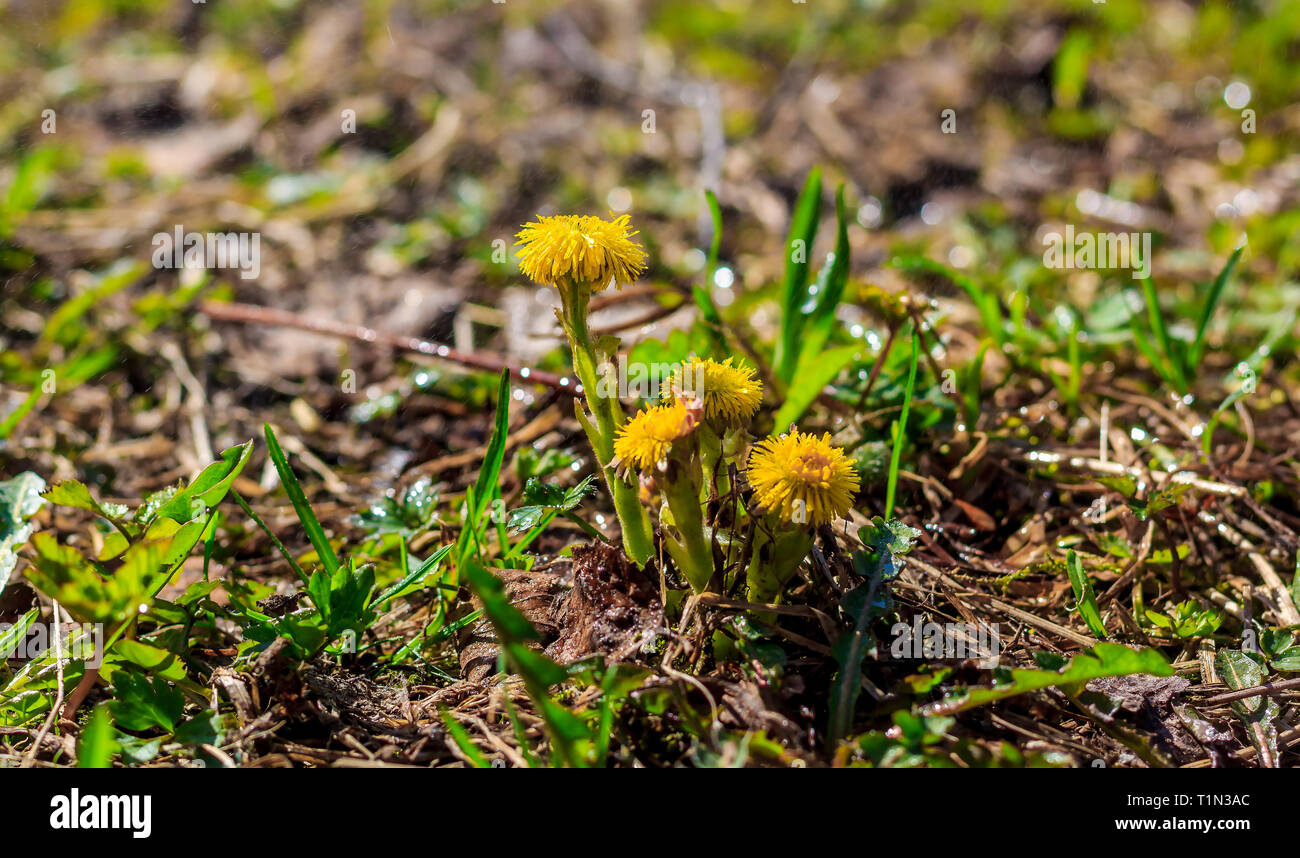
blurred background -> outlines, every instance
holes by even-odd
[[[321,439],[331,465],[375,467],[380,450],[407,449],[388,473],[482,435],[463,407],[484,404],[487,389],[468,375],[298,330],[215,323],[194,310],[196,299],[231,300],[289,311],[301,318],[365,325],[564,370],[547,292],[523,281],[513,258],[514,232],[538,213],[630,214],[651,254],[643,285],[611,298],[595,322],[632,343],[662,337],[694,316],[687,290],[703,278],[713,229],[703,192],[716,192],[724,221],[718,266],[707,286],[725,317],[762,352],[778,322],[775,301],[793,205],[811,169],[821,168],[825,217],[842,183],[849,215],[852,289],[840,311],[843,338],[862,340],[861,370],[880,349],[883,329],[865,297],[873,284],[895,292],[906,286],[892,258],[922,256],[1007,294],[1020,292],[1044,316],[1064,302],[1084,313],[1132,289],[1132,281],[1043,269],[1041,235],[1065,222],[1157,234],[1157,278],[1210,277],[1247,230],[1261,288],[1245,309],[1260,321],[1297,302],[1300,227],[1300,1],[1225,2],[1044,0],[605,2],[381,2],[22,0],[2,4],[0,46],[0,433],[16,441],[6,455],[67,473],[61,447],[84,449],[163,432],[188,451],[194,427],[174,405],[184,399],[182,366],[202,380],[213,448],[243,441],[269,408]],[[229,270],[175,271],[151,266],[152,236],[176,229],[259,233],[260,273],[248,280]],[[952,349],[975,348],[962,323],[976,316],[949,278],[926,284],[950,325],[943,334]],[[142,454],[146,483],[197,467],[204,444],[177,464]],[[58,397],[31,397],[48,368],[58,370]],[[427,393],[418,409],[392,420],[414,389]],[[818,265],[835,234],[824,227],[811,256]]]

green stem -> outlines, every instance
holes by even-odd
[[[813,539],[812,534],[804,530],[785,531],[773,529],[780,526],[775,521],[759,521],[755,534],[752,557],[746,572],[746,591],[748,601],[769,604],[777,603],[782,591],[812,547]],[[775,617],[767,612],[756,612],[757,618],[765,622],[773,622]]]
[[[663,479],[663,492],[673,519],[678,538],[667,543],[670,552],[696,594],[706,591],[713,576],[713,558],[711,542],[705,533],[699,483],[688,470],[689,463],[673,459]]]
[[[602,397],[598,388],[597,356],[587,323],[587,311],[591,287],[565,283],[558,285],[562,308],[558,316],[571,344],[575,373],[583,386],[584,396],[594,422],[581,421],[591,444],[612,498],[621,527],[625,552],[638,566],[644,566],[654,554],[652,528],[649,517],[637,496],[636,488],[622,480],[611,466],[615,434],[625,418],[617,394]]]

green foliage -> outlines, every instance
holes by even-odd
[[[892,713],[894,730],[887,732],[870,732],[854,738],[843,747],[852,754],[848,762],[849,767],[898,768],[998,768],[1050,767],[1065,762],[1054,755],[1034,754],[1025,755],[1008,742],[1001,742],[994,751],[977,744],[951,735],[956,719],[942,716],[917,716],[902,710]]]
[[[1075,611],[1082,617],[1093,635],[1104,640],[1108,634],[1101,616],[1096,597],[1091,581],[1083,567],[1080,559],[1074,550],[1070,550],[1067,555],[1067,569],[1074,592],[1075,600]]]
[[[1145,611],[1146,618],[1154,625],[1169,632],[1179,639],[1202,637],[1213,634],[1220,626],[1223,620],[1222,614],[1212,607],[1204,608],[1195,600],[1185,600],[1172,608],[1167,614],[1162,614],[1149,609]]]
[[[401,492],[391,491],[364,511],[352,517],[353,524],[375,535],[394,534],[409,537],[432,527],[438,518],[437,505],[439,498],[433,479],[425,477],[416,481]]]
[[[854,570],[865,581],[842,597],[841,608],[852,625],[836,639],[832,652],[839,667],[831,686],[828,740],[832,744],[850,731],[855,707],[861,688],[861,667],[865,655],[875,647],[875,641],[870,624],[893,609],[893,602],[885,585],[901,572],[900,558],[909,552],[920,532],[898,521],[875,517],[869,530],[864,528],[860,536],[868,550],[855,552],[853,558]]]
[[[120,729],[139,733],[157,728],[169,733],[175,729],[180,720],[184,705],[184,696],[163,677],[152,677],[131,671],[124,670],[116,672],[113,688],[113,697],[109,707],[114,721]]]
[[[270,424],[264,424],[264,433],[269,455],[284,488],[310,542],[315,549],[317,557],[331,577],[340,567],[339,561],[296,476],[289,465]]]
[[[17,563],[17,551],[26,543],[32,532],[32,525],[27,521],[39,511],[45,502],[41,495],[45,488],[45,482],[37,475],[28,471],[0,483],[0,593],[4,590]]]
[[[1205,351],[1207,333],[1215,312],[1223,296],[1226,285],[1245,247],[1238,247],[1232,254],[1208,289],[1198,313],[1194,338],[1190,343],[1174,337],[1171,332],[1173,320],[1168,320],[1160,305],[1157,290],[1151,277],[1141,280],[1143,297],[1146,305],[1148,328],[1143,330],[1135,316],[1131,323],[1135,343],[1164,381],[1181,394],[1188,393],[1197,374]]]
[[[842,300],[848,280],[850,251],[843,185],[836,193],[836,243],[813,282],[808,284],[808,258],[820,219],[820,172],[813,169],[797,205],[787,244],[786,274],[783,286],[781,327],[774,357],[776,378],[785,389],[785,399],[775,419],[777,428],[786,427],[799,419],[827,385],[837,377],[863,351],[860,345],[849,345],[827,350],[826,346],[837,323],[836,310]]]
[[[454,552],[457,574],[472,560],[482,556],[487,547],[487,538],[494,502],[500,499],[499,478],[508,436],[510,379],[508,371],[503,371],[499,379],[493,431],[476,480],[466,493],[461,530]],[[497,523],[504,525],[504,520]]]
[[[113,722],[108,704],[101,704],[94,709],[82,732],[77,745],[77,764],[79,768],[110,768],[112,757],[121,749],[114,737]]]
[[[1055,656],[1039,655],[1040,661],[1052,669],[1004,669],[995,672],[995,684],[991,687],[974,688],[952,695],[949,699],[922,707],[925,714],[950,714],[1028,692],[1056,686],[1072,690],[1080,688],[1089,680],[1102,677],[1141,674],[1170,677],[1173,671],[1166,658],[1156,649],[1134,650],[1122,645],[1103,642],[1077,655],[1067,663]]]
[[[782,326],[776,348],[775,369],[777,377],[788,384],[793,376],[799,355],[798,336],[803,324],[802,307],[807,297],[808,262],[818,225],[821,200],[821,174],[819,169],[813,169],[806,180],[804,188],[796,204],[786,245],[785,275],[780,298]]]
[[[920,344],[919,335],[914,333],[912,340],[911,355],[902,409],[899,419],[891,425],[891,452],[887,483],[885,506],[885,518],[890,518],[893,513],[903,446],[907,438],[906,431],[908,417],[914,392]]]

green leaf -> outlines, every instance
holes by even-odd
[[[1287,672],[1293,672],[1300,671],[1300,647],[1291,647],[1278,654],[1271,662],[1271,666],[1278,671]]]
[[[375,599],[373,606],[377,608],[384,603],[405,593],[417,585],[430,575],[437,572],[442,562],[453,549],[455,545],[449,544],[440,548],[422,563],[398,581],[386,589]]]
[[[498,482],[508,437],[510,379],[508,370],[503,370],[499,381],[494,426],[477,479],[466,495],[466,516],[456,545],[457,571],[468,563],[471,554],[480,552],[485,537],[488,514],[492,501],[499,490]]]
[[[7,237],[12,230],[18,216],[26,213],[38,204],[57,172],[59,149],[53,146],[42,146],[33,150],[19,161],[6,194],[0,201],[0,237]]]
[[[1079,653],[1066,665],[1056,670],[1012,669],[1004,683],[992,686],[973,688],[951,699],[923,707],[922,712],[927,715],[950,714],[1029,692],[1055,686],[1073,689],[1081,687],[1093,678],[1138,674],[1161,676],[1173,676],[1173,670],[1164,656],[1157,650],[1149,648],[1134,650],[1122,645],[1100,642],[1090,650]]]
[[[432,478],[425,477],[416,481],[399,494],[391,492],[351,519],[352,523],[374,534],[384,534],[393,533],[408,537],[429,528],[437,520],[437,505],[439,496]]]
[[[95,707],[77,742],[77,768],[111,768],[112,756],[121,749],[114,737],[113,721],[107,704],[100,704]]]
[[[885,507],[885,519],[892,518],[896,493],[898,473],[900,468],[902,449],[906,440],[906,429],[910,408],[914,393],[916,375],[918,366],[920,337],[919,332],[914,330],[912,335],[908,377],[906,384],[902,409],[899,419],[893,426],[891,445],[891,453],[887,484]]]
[[[844,293],[848,277],[850,258],[850,248],[847,230],[848,219],[845,211],[844,186],[840,185],[836,195],[836,244],[834,250],[827,255],[825,263],[818,275],[815,285],[816,294],[800,309],[807,317],[804,331],[800,339],[798,364],[803,365],[810,359],[819,357],[837,321],[835,314]]]
[[[1198,371],[1204,352],[1206,335],[1214,313],[1220,301],[1229,278],[1245,248],[1243,244],[1233,252],[1211,285],[1201,312],[1196,335],[1188,353],[1188,371],[1193,372]]]
[[[781,304],[782,308],[781,331],[776,350],[776,372],[779,379],[788,384],[792,381],[799,352],[798,344],[804,321],[800,309],[806,297],[809,259],[818,226],[821,197],[821,172],[815,167],[810,173],[796,205],[786,245],[786,262]]]
[[[478,747],[472,740],[468,733],[449,710],[444,707],[439,709],[439,715],[451,739],[468,760],[471,766],[475,768],[491,768],[491,763]]]
[[[813,403],[818,395],[849,365],[862,350],[861,345],[847,345],[808,357],[806,364],[801,364],[790,381],[784,401],[774,420],[775,426],[780,432],[799,419]]]
[[[113,718],[119,728],[133,732],[141,732],[157,728],[169,733],[173,731],[180,719],[184,704],[184,699],[180,691],[168,684],[167,680],[157,677],[151,677],[128,670],[119,670],[114,674],[113,699],[109,704]]]
[[[1092,634],[1096,637],[1104,639],[1108,636],[1098,605],[1093,587],[1080,559],[1074,550],[1070,550],[1067,555],[1067,568],[1075,597],[1075,609],[1084,620]]]
[[[596,475],[589,475],[576,485],[567,489],[555,484],[548,484],[534,478],[528,480],[523,495],[526,505],[511,511],[508,523],[508,530],[513,534],[536,527],[547,512],[565,512],[575,509],[587,495],[594,493]]]
[[[56,484],[44,493],[44,498],[51,503],[94,512],[106,520],[119,523],[129,514],[130,510],[120,504],[102,503],[96,500],[85,485],[75,480],[67,480]]]
[[[0,483],[0,591],[4,590],[17,563],[17,551],[26,543],[32,532],[32,526],[27,521],[40,510],[46,501],[40,496],[46,485],[40,476],[28,471]]]
[[[138,666],[148,672],[167,680],[178,682],[186,679],[186,669],[184,664],[175,654],[138,640],[122,639],[116,644],[113,650],[114,656]]]
[[[1062,42],[1053,64],[1052,89],[1054,106],[1064,110],[1073,110],[1078,107],[1087,84],[1089,60],[1092,49],[1092,39],[1086,30],[1076,28],[1071,30]]]
[[[1279,768],[1277,717],[1280,712],[1279,704],[1270,695],[1261,695],[1231,702],[1230,706],[1246,727],[1251,740],[1259,755],[1261,768]],[[1216,671],[1230,689],[1239,690],[1264,684],[1265,672],[1259,661],[1249,653],[1232,649],[1219,649],[1216,655]]]
[[[33,608],[22,616],[18,621],[7,628],[0,629],[0,664],[5,659],[12,657],[19,642],[25,639],[28,631],[32,624],[39,616],[40,612],[39,608]]]
[[[296,513],[325,570],[331,575],[339,569],[339,561],[323,529],[313,511],[299,482],[285,456],[270,424],[266,423],[263,428],[270,457]]]
[[[252,439],[241,445],[223,450],[221,460],[208,465],[189,485],[178,491],[163,505],[157,510],[156,515],[146,519],[145,524],[154,518],[165,517],[183,524],[202,516],[207,509],[217,506],[224,498],[245,465],[253,449]]]

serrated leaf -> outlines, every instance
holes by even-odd
[[[66,480],[56,484],[44,493],[44,498],[51,503],[85,510],[93,512],[108,520],[120,523],[130,512],[128,508],[119,504],[103,503],[95,499],[84,484],[75,480]]]

